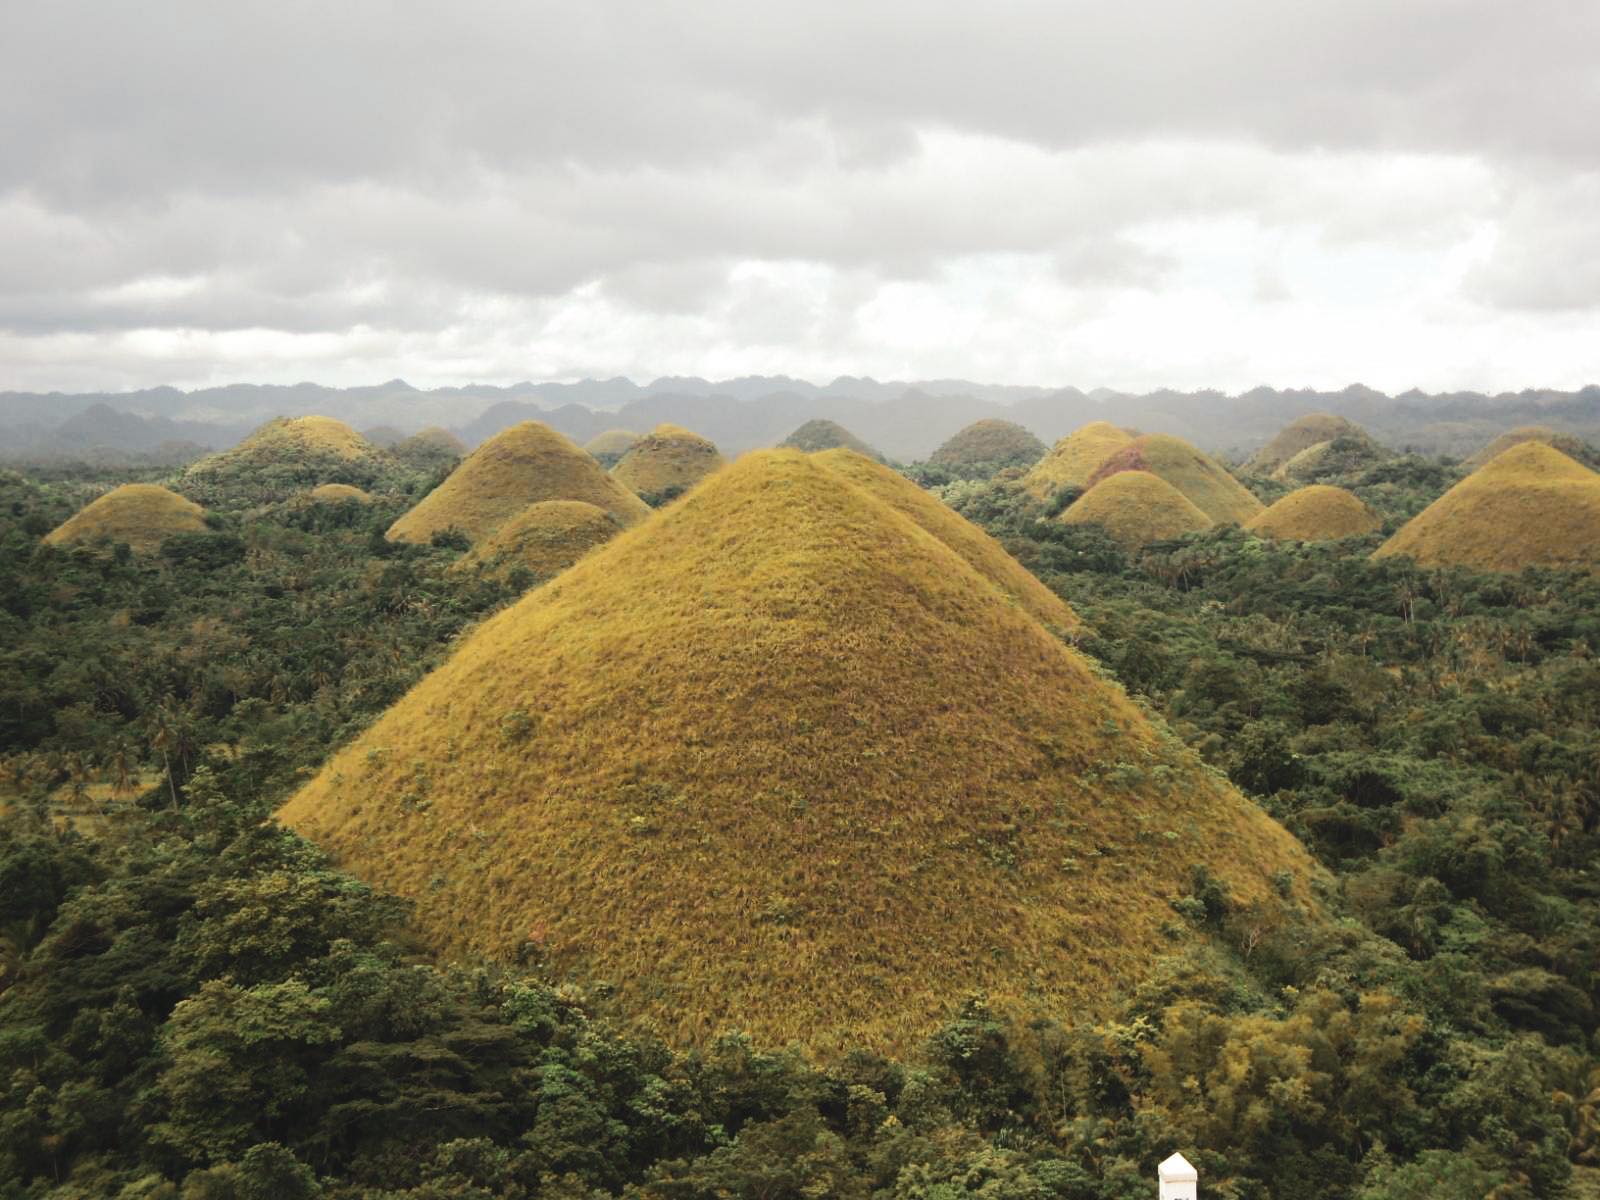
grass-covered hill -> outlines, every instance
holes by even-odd
[[[974,991],[1017,1017],[1086,1004],[1138,979],[1181,937],[1168,905],[1187,888],[1193,846],[1204,844],[1210,868],[1241,898],[1272,896],[1274,875],[1306,885],[1312,866],[1292,837],[1181,749],[1080,657],[935,536],[815,457],[776,451],[752,454],[479,628],[449,660],[327,766],[279,814],[365,879],[413,898],[429,940],[452,951],[529,956],[612,983],[626,1009],[676,1042],[698,1042],[728,1024],[835,1056],[851,1048],[910,1049]]]
[[[650,504],[660,504],[681,494],[723,464],[723,458],[713,443],[689,430],[671,424],[661,424],[633,444],[612,469],[612,476]]]
[[[1029,470],[1023,481],[1026,490],[1039,500],[1047,500],[1065,488],[1084,488],[1095,471],[1106,459],[1129,444],[1134,436],[1106,421],[1096,421],[1083,426],[1060,440]]]
[[[1346,481],[1393,456],[1363,431],[1355,429],[1327,441],[1315,443],[1298,452],[1271,472],[1271,479],[1301,485],[1332,481]]]
[[[1376,552],[1377,557],[1406,556],[1425,566],[1451,566],[1500,571],[1519,571],[1530,566],[1600,568],[1600,475],[1540,440],[1519,441],[1465,478],[1404,526]]]
[[[987,418],[975,422],[958,431],[935,450],[928,460],[931,464],[952,469],[1030,467],[1046,454],[1048,448],[1031,431],[1014,422],[992,418]]]
[[[1330,442],[1342,436],[1365,435],[1359,426],[1341,416],[1318,412],[1301,416],[1286,426],[1245,462],[1244,471],[1254,475],[1270,475],[1300,453],[1315,445]]]
[[[561,434],[540,423],[528,421],[497,434],[475,450],[448,477],[390,527],[387,537],[396,542],[425,543],[452,530],[474,544],[491,536],[502,525],[534,503],[547,500],[578,500],[598,506],[626,526],[644,518],[649,512],[643,502]]]
[[[610,470],[640,439],[641,435],[631,430],[621,429],[608,429],[585,442],[582,448],[599,462],[604,467]]]
[[[365,504],[372,502],[373,497],[365,490],[346,484],[330,483],[319,485],[309,491],[308,496],[312,502],[324,504],[339,504],[347,502],[353,502]]]
[[[477,566],[498,573],[522,568],[538,579],[558,574],[595,547],[607,541],[623,528],[620,522],[609,512],[585,501],[553,500],[534,503],[501,525],[485,539],[474,544],[458,565],[464,569]]]
[[[390,456],[413,470],[433,471],[452,467],[467,454],[467,447],[457,435],[441,427],[434,426],[426,428],[408,437],[396,441],[389,449]]]
[[[1059,518],[1066,525],[1094,525],[1103,528],[1112,539],[1125,549],[1131,550],[1152,542],[1170,539],[1209,528],[1214,523],[1209,516],[1163,478],[1148,471],[1134,470],[1118,472],[1099,481],[1062,513]]]
[[[154,552],[165,539],[180,534],[205,532],[204,511],[199,505],[157,484],[130,483],[115,488],[96,499],[47,535],[44,540],[51,545],[126,543],[136,554]]]
[[[1137,438],[1105,460],[1089,478],[1087,486],[1091,489],[1115,474],[1126,471],[1146,471],[1161,477],[1217,524],[1243,523],[1258,514],[1265,507],[1218,462],[1182,439],[1160,434],[1146,434]]]
[[[278,501],[322,483],[344,483],[369,489],[390,466],[383,453],[342,421],[322,416],[303,416],[270,420],[233,448],[201,459],[186,469],[175,483],[179,491],[203,504],[236,507]]]
[[[883,455],[868,445],[836,421],[818,418],[806,422],[797,428],[780,443],[781,448],[789,448],[811,453],[835,449],[848,449],[879,462],[885,461]]]
[[[1591,468],[1600,467],[1600,455],[1577,436],[1540,425],[1528,425],[1514,428],[1502,433],[1464,460],[1465,466],[1474,469],[1484,466],[1512,447],[1530,441],[1547,445]]]
[[[1326,485],[1312,485],[1295,490],[1282,497],[1244,525],[1245,530],[1271,537],[1308,541],[1332,540],[1375,532],[1382,524],[1382,519],[1347,489]]]

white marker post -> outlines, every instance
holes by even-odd
[[[1180,1154],[1176,1153],[1158,1165],[1159,1200],[1197,1200],[1197,1170]]]

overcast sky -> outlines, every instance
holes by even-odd
[[[1155,0],[941,3],[937,0],[604,0],[488,2],[0,0],[0,389],[109,389],[238,381],[357,383],[402,376],[419,385],[618,375],[784,373],[824,381],[838,374],[1135,388],[1178,386],[1570,387],[1600,380],[1600,4],[1593,0]]]

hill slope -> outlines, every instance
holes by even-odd
[[[1427,566],[1464,566],[1487,570],[1517,571],[1529,566],[1600,568],[1600,475],[1540,441],[1526,440],[1516,444],[1460,482],[1404,526],[1375,553],[1374,557],[1406,555]]]
[[[642,435],[626,429],[609,429],[597,435],[585,443],[582,448],[609,470],[639,441]]]
[[[612,470],[613,476],[640,496],[649,499],[659,498],[688,489],[722,465],[723,460],[715,445],[689,430],[671,424],[660,424],[625,453]]]
[[[539,955],[555,971],[611,981],[623,1008],[678,1042],[698,1042],[731,1024],[770,1042],[794,1039],[824,1053],[912,1048],[975,989],[1017,1016],[1100,1002],[1175,944],[1164,933],[1197,854],[1242,897],[1266,896],[1273,871],[1310,872],[1309,859],[1286,832],[1156,729],[1126,697],[938,540],[812,456],[759,451],[490,620],[287,803],[280,816],[365,878],[418,900],[417,922],[447,950]]]
[[[1031,431],[1013,422],[990,418],[972,423],[959,431],[940,446],[927,460],[932,464],[954,468],[994,465],[1002,467],[1027,467],[1037,462],[1047,452],[1047,447]]]
[[[237,504],[286,499],[293,494],[322,483],[344,483],[363,488],[371,486],[385,466],[384,454],[341,420],[315,415],[268,421],[236,446],[193,463],[179,478],[177,485],[185,494],[204,503]]]
[[[1244,470],[1255,475],[1269,475],[1284,465],[1297,454],[1315,445],[1332,441],[1342,436],[1366,435],[1364,430],[1344,417],[1318,412],[1301,416],[1286,426],[1245,462]]]
[[[884,461],[883,456],[837,422],[821,418],[808,421],[797,428],[780,444],[780,448],[790,448],[812,453],[835,449],[848,449],[880,463]]]
[[[1083,426],[1057,442],[1042,460],[1037,462],[1023,479],[1023,487],[1032,495],[1041,500],[1049,499],[1065,486],[1084,488],[1095,470],[1108,458],[1134,440],[1131,434],[1105,421],[1096,421]]]
[[[1244,529],[1270,537],[1304,541],[1335,540],[1369,533],[1378,529],[1383,522],[1358,497],[1344,489],[1327,485],[1311,485],[1287,494],[1244,525]]]
[[[1058,520],[1071,525],[1093,524],[1102,526],[1110,536],[1126,549],[1135,549],[1153,541],[1164,540],[1210,528],[1214,522],[1185,496],[1165,480],[1147,471],[1122,471],[1098,483],[1060,514]]]
[[[1585,465],[1593,465],[1587,461],[1587,446],[1581,438],[1541,425],[1530,425],[1513,428],[1498,436],[1464,461],[1468,467],[1477,468],[1487,464],[1512,447],[1529,441],[1541,443],[1551,447]]]
[[[1148,471],[1164,479],[1216,523],[1245,522],[1263,510],[1264,506],[1217,462],[1183,439],[1159,434],[1148,434],[1135,439],[1100,465],[1090,477],[1087,486],[1091,489],[1110,476],[1125,471]]]
[[[506,430],[485,442],[456,468],[443,482],[387,530],[389,540],[425,543],[442,530],[456,528],[475,543],[489,537],[499,526],[534,503],[546,500],[582,500],[610,513],[627,526],[648,516],[648,508],[562,435],[537,422],[528,421]]]
[[[147,553],[157,550],[163,540],[176,534],[205,531],[204,510],[197,504],[159,485],[133,483],[120,486],[93,501],[44,537],[45,543],[58,546],[102,541],[127,543],[134,552]]]
[[[467,448],[458,436],[446,429],[436,426],[424,429],[409,437],[397,441],[390,449],[391,456],[414,469],[431,470],[452,466],[467,454]]]
[[[582,501],[556,500],[537,502],[499,526],[490,536],[475,544],[456,566],[463,568],[480,564],[495,572],[521,566],[541,577],[550,577],[569,567],[587,552],[609,540],[623,528],[614,516],[597,506]]]

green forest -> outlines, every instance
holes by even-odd
[[[0,473],[0,1197],[153,1200],[485,1200],[501,1198],[1133,1200],[1154,1195],[1154,1163],[1179,1150],[1199,1167],[1202,1195],[1233,1200],[1314,1195],[1369,1200],[1525,1200],[1600,1193],[1600,577],[1580,571],[1473,572],[1369,555],[1466,473],[1452,460],[1405,457],[1354,465],[1338,479],[1384,520],[1382,531],[1334,542],[1268,541],[1231,524],[1130,550],[1094,527],[1053,521],[1076,491],[1038,500],[1006,465],[906,470],[993,537],[1083,618],[1076,645],[1215,769],[1297,836],[1328,872],[1316,887],[1325,920],[1240,899],[1207,870],[1203,843],[1171,921],[1206,936],[1178,938],[1140,986],[1092,1011],[1018,1024],[973,994],[912,1057],[860,1052],[828,1062],[730,1030],[688,1049],[640,1032],[605,981],[558,976],[539,961],[437,960],[410,926],[411,904],[360,883],[270,817],[286,796],[446,657],[458,638],[542,580],[458,570],[466,542],[447,531],[426,544],[391,544],[383,532],[446,474],[441,466],[393,464],[356,479],[375,499],[306,504],[294,480],[210,503],[204,531],[169,536],[155,553],[39,540],[112,485],[159,476],[73,463]],[[1244,479],[1269,504],[1288,485]]]

